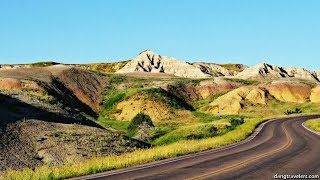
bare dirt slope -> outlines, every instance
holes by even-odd
[[[25,86],[26,82],[33,83],[34,85],[40,87],[36,90],[44,91],[48,94],[51,95],[64,104],[73,107],[77,108],[86,113],[93,116],[101,110],[99,97],[103,89],[106,85],[106,77],[98,75],[98,74],[84,70],[68,66],[62,65],[55,65],[47,67],[39,68],[25,68],[5,70],[0,70],[0,89],[12,89],[31,92],[35,90],[35,88]]]
[[[87,118],[87,116],[96,116],[100,109],[100,94],[106,84],[106,77],[80,69],[59,65],[43,68],[33,68],[1,70],[0,74],[0,171],[10,168],[17,169],[26,167],[33,168],[46,164],[60,165],[64,163],[81,161],[91,157],[96,156],[124,153],[139,148],[148,148],[148,144],[129,138],[118,133],[107,130]]]

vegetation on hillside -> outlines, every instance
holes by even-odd
[[[97,72],[101,74],[108,74],[113,73],[124,67],[130,60],[126,61],[124,61],[109,63],[99,63],[87,64],[83,64],[75,65],[78,67],[93,71]]]
[[[92,158],[81,163],[67,164],[60,166],[44,166],[34,169],[36,170],[26,169],[19,171],[11,170],[7,170],[5,177],[7,179],[62,179],[102,172],[115,169],[146,163],[167,158],[179,156],[184,154],[188,154],[197,152],[237,142],[242,140],[252,133],[255,127],[265,120],[263,119],[250,119],[243,124],[238,126],[232,131],[230,131],[220,136],[204,139],[197,140],[193,139],[181,141],[164,146],[155,147],[150,149],[142,150],[138,150],[131,153],[123,154],[119,156],[112,156]]]
[[[151,88],[145,90],[146,93],[150,99],[156,102],[159,101],[169,105],[171,107],[177,109],[184,109],[193,111],[194,109],[194,108],[182,99],[168,92],[161,88]]]
[[[320,132],[320,119],[312,119],[314,120],[309,120],[306,122],[306,126],[311,129],[315,131]]]
[[[254,80],[241,79],[233,78],[223,78],[226,80],[230,82],[234,82],[239,83],[246,85],[255,85],[259,84],[259,82]]]
[[[147,115],[143,113],[138,113],[130,122],[129,126],[127,128],[130,133],[134,134],[140,129],[141,129],[142,126],[154,127],[154,125],[150,117],[150,116]]]
[[[241,64],[232,64],[228,63],[230,64],[218,64],[221,66],[229,70],[231,70],[239,72],[244,70],[245,66]]]
[[[295,114],[299,114],[303,112],[302,111],[300,108],[296,108],[294,109],[290,109],[285,111],[284,113],[287,115]]]
[[[33,63],[32,62],[31,67],[45,67],[59,64],[60,63],[49,61],[45,62],[41,62]]]

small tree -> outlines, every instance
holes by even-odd
[[[131,121],[128,127],[128,131],[131,132],[133,132],[137,130],[143,125],[150,126],[150,127],[154,127],[153,123],[150,117],[150,116],[147,115],[143,113],[138,113]]]

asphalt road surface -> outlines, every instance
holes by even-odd
[[[320,175],[320,136],[304,128],[302,125],[306,120],[320,116],[303,116],[299,117],[294,117],[272,120],[259,126],[257,130],[250,137],[243,141],[238,143],[223,147],[194,154],[172,158],[129,168],[111,171],[88,176],[79,177],[78,179],[97,179],[95,180],[110,179],[114,180],[121,179],[209,179],[274,179],[274,175]]]

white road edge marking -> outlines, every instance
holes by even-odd
[[[306,122],[303,122],[301,125],[307,130],[315,134],[320,136],[320,132],[315,132],[317,131],[312,130],[306,126]]]
[[[69,179],[72,180],[88,180],[93,178],[106,177],[118,174],[130,172],[138,170],[146,169],[152,167],[158,166],[174,162],[191,158],[209,154],[214,152],[218,152],[233,148],[239,146],[252,140],[259,134],[264,126],[275,119],[269,119],[259,125],[250,136],[243,140],[239,142],[228,145],[218,148],[204,151],[193,154],[185,155],[178,157],[173,158],[175,159],[169,160],[171,159],[166,159],[162,160],[163,162],[156,161],[149,165],[139,165],[135,167],[132,167],[132,169],[122,170],[119,169],[117,172],[109,173],[111,174],[106,174],[106,172],[102,172],[100,176],[99,173],[95,175],[87,175],[91,177],[82,176]]]
[[[110,173],[106,172],[103,172],[96,174],[71,178],[70,180],[88,180],[94,178],[106,177],[119,174],[126,173],[138,170],[147,169],[147,168],[154,167],[178,161],[187,159],[204,155],[209,154],[214,152],[218,152],[233,148],[241,145],[251,141],[252,140],[259,134],[264,126],[270,122],[274,120],[281,119],[285,119],[287,118],[283,118],[279,117],[281,118],[275,118],[267,120],[260,124],[249,137],[239,142],[228,145],[218,148],[204,151],[193,154],[185,155],[178,157],[173,157],[175,158],[171,160],[169,159],[171,158],[158,161],[152,162],[151,161],[149,165],[144,164],[140,165],[138,165],[129,169],[122,169],[114,170],[114,172],[110,171]],[[320,135],[320,134],[311,130],[304,126],[304,123],[302,123],[302,126],[308,130],[318,135]],[[295,117],[293,118],[297,118],[299,117]]]

